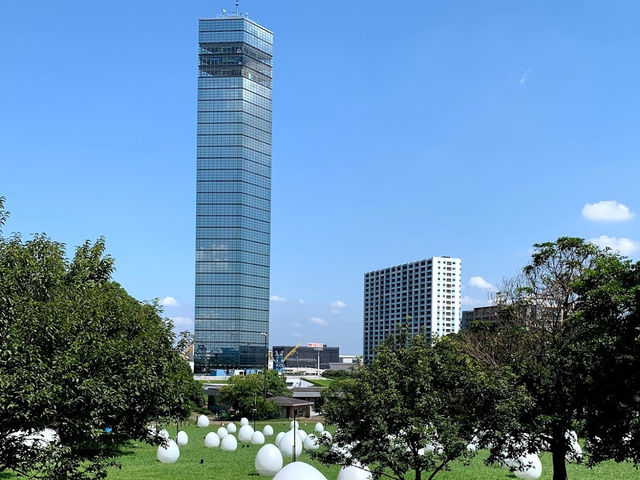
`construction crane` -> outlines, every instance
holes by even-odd
[[[300,343],[297,345],[284,356],[284,351],[277,351],[273,356],[274,362],[273,366],[274,370],[277,370],[280,374],[284,374],[284,363],[289,357],[293,355],[296,351],[303,343]]]
[[[296,350],[303,344],[301,343],[300,343],[294,347],[283,359],[283,363],[296,352]]]

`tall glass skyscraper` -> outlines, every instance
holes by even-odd
[[[266,340],[269,329],[270,230],[272,63],[273,33],[245,17],[234,15],[212,19],[201,19],[199,23],[199,48],[197,156],[196,269],[194,358],[196,372],[230,368],[262,368],[266,359]]]

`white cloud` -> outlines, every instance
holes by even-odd
[[[469,284],[473,287],[478,288],[491,290],[495,289],[495,286],[490,283],[480,276],[475,276],[470,278]]]
[[[520,85],[523,86],[527,83],[529,75],[530,75],[532,71],[531,69],[527,69],[523,74],[520,79],[519,82]]]
[[[273,295],[271,296],[270,297],[270,301],[275,302],[286,302],[287,300],[286,298],[278,296],[279,295]]]
[[[173,297],[169,296],[162,298],[159,302],[160,305],[166,307],[175,307],[180,305],[178,301]]]
[[[585,204],[582,210],[583,217],[589,220],[596,221],[613,222],[624,221],[632,219],[635,214],[631,211],[629,207],[614,200],[610,200],[589,204],[590,203]]]
[[[309,319],[310,322],[320,326],[327,326],[328,322],[324,319],[317,317],[313,317]]]
[[[341,308],[346,307],[346,305],[343,301],[339,300],[336,301],[331,303],[331,307],[334,308]]]
[[[192,329],[193,325],[191,318],[187,317],[170,317],[170,320],[172,320],[174,324],[174,328],[177,330],[181,330],[186,328],[188,329]]]
[[[609,248],[623,255],[630,255],[636,252],[640,247],[640,242],[635,241],[628,238],[620,237],[612,237],[605,235],[599,237],[590,239],[590,242],[602,248]]]
[[[306,301],[303,299],[299,299],[298,302],[300,304],[306,304]]]

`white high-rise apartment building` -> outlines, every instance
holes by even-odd
[[[364,273],[364,305],[363,350],[364,361],[369,362],[373,360],[377,346],[410,317],[409,321],[413,333],[421,333],[437,338],[460,330],[461,259],[441,256]]]

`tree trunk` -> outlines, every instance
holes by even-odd
[[[567,449],[564,436],[564,432],[554,431],[551,446],[553,473],[553,480],[568,480],[566,468],[566,458]]]
[[[421,480],[421,472],[422,474],[421,470],[417,469],[415,471],[415,480]]]

